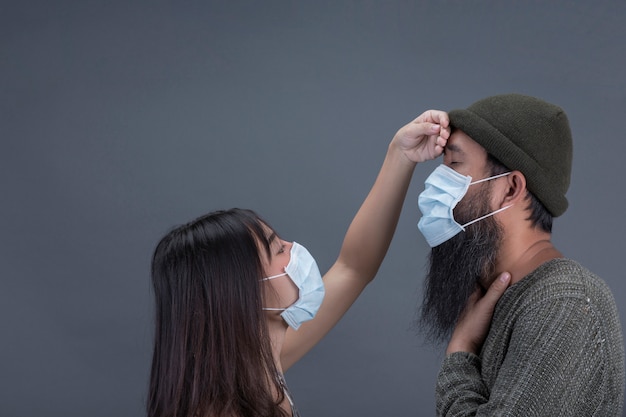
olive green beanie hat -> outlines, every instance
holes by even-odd
[[[571,132],[567,116],[561,108],[537,98],[518,94],[504,94],[485,98],[474,103],[466,109],[453,110],[449,112],[450,123],[453,128],[460,129],[511,170],[518,170],[524,174],[527,182],[527,187],[544,205],[555,218],[564,213],[568,206],[568,202],[565,196],[570,183],[572,156],[572,141]]]

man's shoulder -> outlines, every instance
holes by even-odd
[[[515,309],[535,308],[545,303],[566,302],[577,301],[584,304],[591,302],[610,307],[614,305],[614,298],[609,288],[601,278],[574,260],[562,258],[558,258],[549,261],[541,265],[509,289],[505,295],[509,305]]]
[[[598,293],[612,296],[610,290],[605,282],[598,276],[576,261],[565,258],[556,258],[541,265],[521,281],[527,281],[528,288],[533,291],[544,292],[548,295],[569,295],[573,296],[586,294],[587,295]]]

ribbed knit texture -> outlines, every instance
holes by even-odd
[[[621,417],[624,397],[624,344],[617,309],[611,292],[602,280],[574,261],[563,259],[556,259],[546,263],[507,290],[497,305],[490,330],[479,357],[468,353],[454,353],[445,358],[437,380],[436,397],[438,416],[569,416]]]

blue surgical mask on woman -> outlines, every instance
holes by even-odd
[[[294,241],[290,253],[290,260],[283,273],[261,279],[264,281],[273,279],[287,275],[295,284],[299,292],[299,296],[295,303],[285,308],[262,308],[265,310],[284,310],[280,315],[290,327],[297,330],[301,324],[313,318],[321,305],[325,294],[324,285],[319,269],[314,259],[307,249]]]
[[[419,208],[423,215],[418,224],[419,229],[426,239],[430,247],[438,246],[462,231],[471,224],[493,215],[510,207],[510,205],[502,208],[461,225],[454,220],[453,210],[458,203],[466,194],[469,186],[511,174],[509,172],[493,176],[472,182],[472,177],[463,175],[441,163],[425,181],[425,190],[419,195],[418,202]]]

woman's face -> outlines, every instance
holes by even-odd
[[[299,295],[298,289],[291,279],[288,275],[284,275],[268,280],[262,281],[264,302],[264,308],[287,308],[297,300]],[[290,260],[290,251],[293,243],[280,239],[275,232],[268,228],[267,232],[270,245],[270,254],[269,259],[265,250],[260,248],[261,257],[265,273],[265,277],[269,277],[285,273],[285,268],[288,264]],[[268,311],[268,313],[280,314],[282,311]]]

